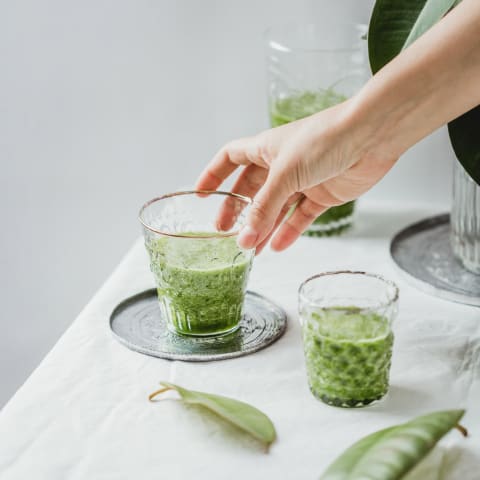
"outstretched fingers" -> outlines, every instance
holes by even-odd
[[[216,190],[241,164],[246,166],[252,163],[262,164],[262,160],[258,158],[258,141],[257,137],[248,137],[230,142],[217,152],[211,161],[203,171],[197,181],[196,186],[196,190]]]
[[[242,172],[232,188],[232,192],[250,198],[254,198],[267,179],[268,173],[267,169],[254,164],[250,164]],[[217,217],[217,226],[220,230],[227,231],[232,228],[240,214],[247,205],[246,203],[238,201],[235,197],[227,197],[221,207]]]
[[[276,220],[273,228],[268,235],[256,248],[256,255],[260,254],[261,252],[270,240],[273,235],[277,229],[281,224],[292,208],[304,195],[300,193],[296,193],[290,196],[290,197],[282,208]]]
[[[284,250],[297,240],[297,239],[319,215],[326,211],[329,207],[324,205],[319,204],[306,197],[305,196],[297,205],[293,213],[283,224],[279,229],[272,241],[271,246],[273,250],[280,251]]]
[[[287,188],[286,182],[278,175],[273,175],[271,170],[264,184],[260,189],[255,197],[248,214],[246,225],[240,232],[238,240],[239,245],[244,248],[252,248],[258,246],[270,233],[274,229],[275,223],[280,214],[285,203],[291,193]]]

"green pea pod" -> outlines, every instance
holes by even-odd
[[[256,408],[246,403],[230,398],[218,395],[196,391],[188,390],[172,383],[160,382],[163,388],[151,394],[149,397],[150,401],[159,394],[169,390],[174,390],[178,392],[182,400],[188,404],[199,405],[208,409],[233,425],[247,433],[264,444],[267,448],[276,440],[276,432],[273,423],[266,415]]]
[[[452,410],[436,412],[418,417],[406,423],[376,432],[361,439],[350,447],[330,465],[320,478],[320,480],[355,480],[359,479],[380,480],[396,480],[400,479],[431,451],[439,440],[454,427],[458,427],[465,436],[467,431],[457,424],[464,414],[464,410]]]

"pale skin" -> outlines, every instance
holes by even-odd
[[[480,0],[464,0],[438,23],[376,74],[357,95],[338,105],[298,121],[230,142],[220,149],[200,176],[195,188],[203,190],[215,190],[240,166],[244,167],[231,191],[253,198],[245,226],[240,233],[238,241],[243,248],[256,248],[259,253],[272,237],[271,248],[280,251],[288,247],[305,231],[315,218],[329,208],[357,198],[371,188],[388,172],[403,153],[420,140],[444,124],[480,104]],[[297,202],[294,213],[285,221],[286,212]],[[228,229],[229,213],[226,209],[222,221]]]

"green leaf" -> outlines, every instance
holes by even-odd
[[[256,408],[246,403],[227,397],[197,391],[189,390],[174,384],[166,382],[159,382],[165,387],[150,395],[148,399],[152,400],[155,396],[168,390],[173,390],[177,391],[184,402],[190,404],[202,406],[221,417],[228,422],[247,433],[267,446],[267,447],[276,440],[276,432],[273,424],[269,418],[262,412]]]
[[[368,34],[368,44],[370,65],[373,73],[375,73],[435,24],[452,8],[458,5],[462,0],[377,0],[372,13]],[[448,129],[452,145],[457,158],[476,183],[480,185],[480,138],[479,131],[480,105],[465,114],[449,123]]]
[[[369,58],[372,72],[375,73],[424,33],[442,18],[455,4],[457,0],[377,0],[374,7],[369,25],[368,40]]]
[[[464,410],[450,410],[437,412],[418,417],[406,423],[379,431],[365,437],[348,448],[341,456],[337,458],[321,476],[320,480],[355,480],[359,479],[380,480],[396,480],[400,479],[431,451],[438,441],[448,432],[457,425],[464,414]],[[460,426],[461,431],[465,435],[466,431]]]
[[[428,30],[436,23],[453,7],[456,2],[455,0],[431,0],[426,1],[409,34],[402,47],[402,50],[406,48]]]
[[[480,107],[478,106],[449,123],[448,128],[451,143],[457,158],[470,176],[480,186]]]

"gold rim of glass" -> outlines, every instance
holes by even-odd
[[[327,309],[331,307],[322,306],[317,302],[310,299],[303,294],[303,289],[309,282],[318,278],[339,275],[343,274],[364,276],[367,277],[374,278],[393,288],[393,294],[387,301],[378,303],[361,309],[364,310],[374,310],[389,307],[397,301],[399,297],[399,287],[393,282],[378,274],[365,272],[366,271],[359,271],[341,270],[339,271],[329,271],[314,275],[308,278],[302,282],[298,290],[299,301],[300,300],[321,309]]]
[[[144,211],[152,204],[172,197],[184,195],[207,195],[205,196],[214,195],[220,195],[235,198],[242,202],[244,202],[246,206],[252,204],[252,199],[246,196],[245,196],[231,192],[211,190],[188,190],[184,191],[181,191],[169,193],[152,199],[146,202],[141,208],[138,215],[138,219],[143,226],[149,230],[160,235],[179,238],[193,238],[197,239],[204,238],[232,237],[238,235],[241,229],[240,228],[230,232],[218,232],[210,234],[200,235],[190,235],[186,234],[165,232],[154,228],[145,221],[142,217]]]

